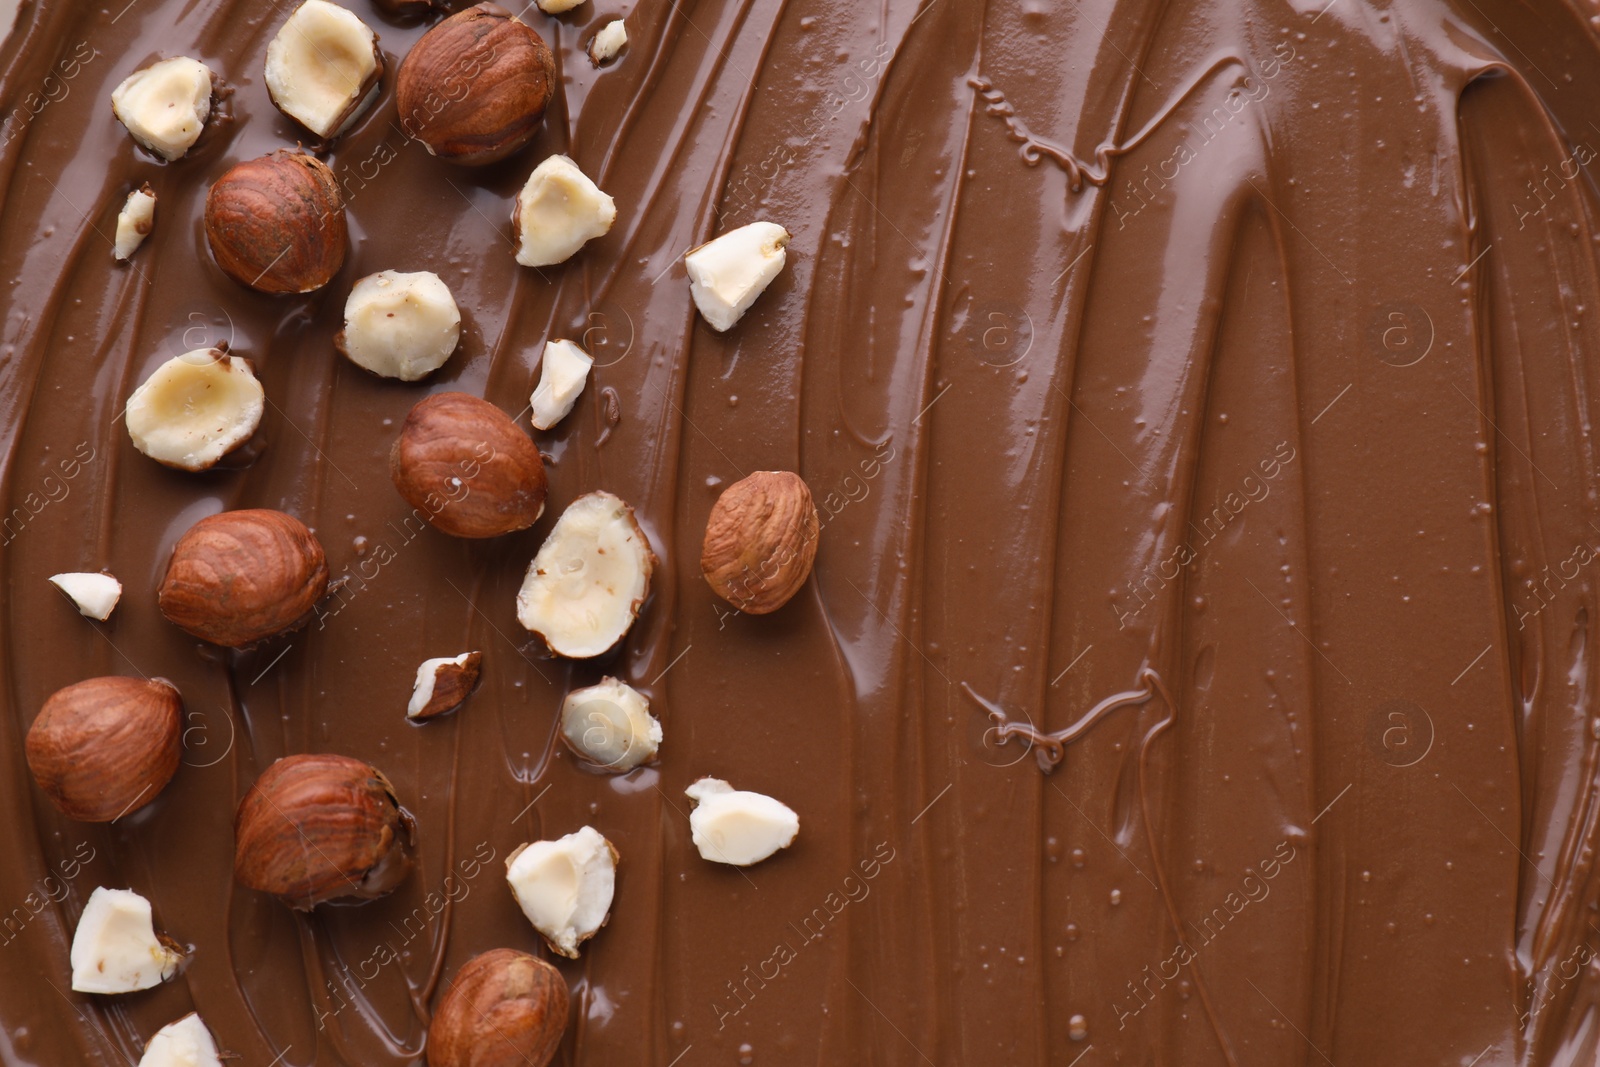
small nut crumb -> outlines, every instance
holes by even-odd
[[[549,266],[564,262],[591,240],[608,232],[616,217],[615,201],[581,171],[573,160],[563,154],[547,158],[536,167],[516,198],[512,217],[517,263],[532,267]]]
[[[137,1067],[223,1067],[213,1036],[198,1015],[192,1012],[163,1027],[152,1036]]]
[[[530,399],[532,413],[531,422],[538,430],[550,430],[571,412],[584,386],[593,363],[592,357],[573,341],[557,339],[547,343],[542,358],[540,380]]]
[[[193,350],[161,364],[130,397],[126,406],[126,425],[136,449],[166,466],[195,472],[208,469],[254,434],[264,412],[265,396],[248,360],[228,354],[224,347]]]
[[[605,676],[599,684],[574,690],[565,697],[562,710],[562,738],[573,751],[601,768],[618,773],[629,771],[655,757],[663,736],[660,722],[650,714],[648,701],[641,693],[615,678]]]
[[[769,796],[754,792],[736,790],[726,781],[713,778],[701,778],[684,791],[696,804],[690,815],[692,839],[703,859],[738,866],[748,866],[762,861],[793,842],[799,830],[798,816],[792,809]]]
[[[647,594],[657,560],[629,505],[608,492],[594,491],[576,499],[563,512],[530,565],[517,598],[518,619],[524,628],[541,636],[554,653],[571,658],[590,658],[612,649],[632,625]]]
[[[96,887],[91,894],[78,921],[71,947],[72,989],[79,992],[109,994],[133,992],[153,987],[173,977],[184,957],[174,943],[155,934],[150,901],[130,890]]]
[[[523,844],[507,857],[507,881],[520,907],[554,952],[569,958],[578,958],[580,945],[606,924],[613,899],[617,851],[608,840],[592,827],[587,826],[555,840]]]
[[[114,259],[127,262],[152,230],[156,197],[150,185],[146,182],[138,189],[130,192],[117,218],[114,245]]]
[[[586,0],[537,0],[537,5],[544,13],[553,15],[568,11],[582,4]]]
[[[735,324],[781,271],[786,261],[785,247],[791,236],[782,226],[769,222],[756,222],[735,229],[690,251],[683,260],[691,283],[691,296],[702,315],[717,332],[724,332]]]
[[[473,651],[451,658],[435,658],[424,661],[418,668],[412,696],[407,709],[408,719],[423,720],[454,710],[466,701],[479,679],[482,657],[481,652]]]
[[[197,60],[179,57],[160,61],[131,75],[119,84],[111,96],[113,112],[139,144],[170,162],[184,156],[199,137],[210,112],[214,77],[210,69]]]
[[[340,134],[351,125],[377,96],[384,65],[376,34],[351,11],[325,0],[306,0],[287,19],[267,47],[264,75],[270,98],[278,109],[324,139]]]
[[[345,304],[344,328],[335,338],[335,347],[355,364],[379,376],[414,382],[427,376],[447,362],[459,343],[461,316],[448,286],[435,273],[383,271],[357,280]]]
[[[623,19],[617,19],[604,26],[591,40],[588,47],[588,53],[593,63],[598,66],[606,63],[613,59],[627,43],[627,33]]]
[[[51,576],[48,580],[71,599],[78,611],[86,617],[101,621],[108,619],[118,602],[123,589],[121,583],[110,574],[94,572],[66,572]]]

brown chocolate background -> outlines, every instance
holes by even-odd
[[[327,155],[347,192],[352,254],[323,293],[278,300],[243,291],[213,266],[199,221],[207,185],[232,164],[308,136],[271,108],[260,76],[265,46],[290,7],[219,0],[26,3],[0,55],[0,454],[4,454],[0,686],[0,1064],[131,1064],[157,1027],[195,1009],[242,1065],[420,1064],[428,1011],[465,958],[495,946],[543,951],[502,882],[502,860],[519,842],[595,824],[623,857],[611,923],[564,972],[576,1007],[562,1062],[574,1064],[1571,1064],[1600,1057],[1597,678],[1600,356],[1594,158],[1600,147],[1600,13],[1586,0],[1006,0],[642,0],[525,16],[556,49],[565,94],[528,150],[483,172],[440,164],[397,129],[392,72],[420,30],[350,2],[379,32],[390,70],[382,99]],[[574,414],[548,435],[552,507],[533,531],[479,544],[408,526],[385,461],[402,416],[426,392],[460,388],[523,411],[548,336],[586,341],[598,365]],[[272,759],[298,751],[348,752],[383,768],[419,822],[418,870],[391,898],[302,917],[230,881],[232,811]],[[201,515],[233,507],[282,507],[314,526],[349,594],[320,625],[237,657],[201,648],[156,613],[154,590],[174,539]],[[21,736],[50,691],[105,672],[170,677],[187,700],[186,764],[156,803],[107,827],[58,818],[25,772]],[[552,661],[515,623],[513,597],[524,567],[566,501],[600,487],[633,503],[662,561],[649,605],[617,654],[595,664]],[[163,359],[223,339],[257,364],[271,404],[249,465],[193,477],[137,455],[117,417],[123,399]],[[774,617],[729,615],[698,576],[699,535],[718,489],[749,470],[798,469],[824,511],[816,577]],[[439,272],[464,310],[462,351],[425,385],[379,382],[333,353],[344,298],[356,277],[384,268]],[[68,944],[82,901],[97,884],[138,889],[194,958],[180,978],[146,993],[98,999],[69,992]],[[534,163],[564,150],[618,200],[617,225],[563,267],[534,271],[512,262],[509,201]],[[110,114],[110,88],[153,58],[203,58],[234,90],[189,157],[165,166],[137,148]],[[618,779],[582,771],[556,742],[559,698],[609,671],[647,691],[666,730],[659,763]],[[789,266],[735,330],[718,337],[693,313],[679,256],[714,233],[759,217],[791,229]],[[776,795],[801,813],[795,847],[745,872],[704,863],[690,846],[684,786],[705,774]],[[1023,741],[996,744],[982,702],[1053,731],[1149,676],[1166,692],[1107,714],[1044,776]],[[418,661],[482,649],[485,683],[460,713],[416,727],[403,714]],[[108,625],[82,620],[44,577],[105,566],[127,587]],[[125,192],[148,180],[159,194],[155,231],[128,267],[112,263],[110,238]],[[614,66],[595,72],[580,50],[607,17],[626,14],[631,43]]]

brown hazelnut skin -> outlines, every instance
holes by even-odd
[[[428,1030],[426,1050],[428,1067],[546,1067],[555,1056],[568,1020],[570,998],[565,980],[554,966],[529,954],[503,948],[487,951],[467,961],[442,1000]]]
[[[102,676],[67,686],[49,697],[28,732],[25,747],[27,762],[39,786],[64,815],[87,822],[109,822],[151,803],[174,775],[180,759],[181,699],[177,689],[165,680]]]
[[[343,266],[348,240],[347,223],[338,184],[330,168],[312,156],[282,148],[270,154],[237,164],[212,185],[205,204],[204,225],[213,257],[225,274],[244,286],[271,294],[307,293],[326,285]]]
[[[179,539],[158,592],[159,609],[168,620],[196,637],[230,648],[244,648],[303,623],[327,591],[329,575],[323,548],[305,524],[288,514],[268,509],[248,509],[217,514],[200,520]]]
[[[518,151],[536,135],[556,86],[554,56],[537,32],[496,4],[480,3],[440,22],[419,39],[403,61],[396,78],[396,102],[403,132],[422,141],[431,153],[452,163],[475,166],[496,162]]]
[[[293,909],[308,910],[323,902],[340,898],[375,899],[393,890],[407,875],[412,864],[407,851],[415,835],[412,818],[400,805],[385,775],[359,759],[335,754],[302,754],[281,758],[264,771],[239,804],[235,821],[235,880],[245,887],[274,895]]]
[[[531,439],[498,406],[460,391],[429,396],[411,409],[391,452],[391,475],[398,492],[438,530],[462,538],[489,538],[529,527],[542,515],[548,483],[542,459]]]
[[[810,574],[818,546],[820,523],[809,488],[799,476],[791,472],[758,471],[729,486],[719,497],[708,520],[701,560],[703,575],[718,595],[746,614],[765,614],[776,610],[794,596]]]

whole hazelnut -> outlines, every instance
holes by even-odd
[[[234,875],[239,885],[275,895],[292,908],[306,911],[325,901],[343,898],[374,899],[392,891],[405,877],[412,865],[407,851],[415,831],[410,815],[401,807],[385,775],[359,759],[335,754],[302,754],[279,759],[260,776],[242,800],[236,814]]]
[[[348,235],[342,198],[333,172],[321,161],[303,153],[283,149],[236,165],[213,184],[206,199],[204,222],[210,249],[219,267],[236,282],[267,294],[306,293],[322,287],[343,267]]]
[[[428,1067],[546,1067],[554,1058],[567,1024],[570,998],[566,983],[555,966],[526,953],[502,947],[475,956],[464,965],[441,1002],[428,1030],[426,1050]]]
[[[502,410],[485,400],[460,392],[438,393],[421,401],[409,413],[391,453],[391,475],[398,492],[436,528],[456,537],[483,539],[531,527],[543,512],[547,483],[543,462],[533,441]]]
[[[538,33],[496,4],[480,3],[442,21],[419,38],[401,65],[396,80],[396,102],[403,132],[422,141],[430,153],[457,164],[482,165],[502,160],[527,144],[537,132],[556,85],[554,57]]]
[[[244,648],[302,623],[327,591],[329,574],[323,549],[309,529],[295,517],[271,509],[250,509],[217,514],[200,520],[178,540],[157,596],[162,615],[194,636],[225,647]]]
[[[715,593],[740,610],[754,615],[776,611],[800,589],[811,571],[817,549],[820,522],[808,486],[795,472],[759,471],[727,487],[713,507],[706,530],[701,559],[702,572]]]
[[[27,763],[40,787],[63,814],[86,822],[109,822],[151,803],[173,776],[180,760],[181,699],[177,689],[165,680],[102,676],[67,686],[49,697],[29,730],[25,744]]]

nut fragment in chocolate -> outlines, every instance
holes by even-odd
[[[124,418],[135,448],[163,465],[187,471],[206,471],[253,436],[265,411],[265,391],[254,374],[252,363],[221,348],[195,349],[162,363],[129,397]]]
[[[763,221],[742,226],[695,248],[685,255],[684,262],[691,284],[691,296],[702,316],[718,332],[728,331],[739,320],[782,270],[786,260],[785,248],[791,236],[781,225]]]
[[[618,853],[612,844],[594,828],[586,826],[561,838],[524,844],[507,856],[507,881],[524,914],[545,939],[551,950],[569,958],[578,958],[580,946],[606,924],[613,898]]]
[[[573,341],[558,339],[546,343],[541,361],[540,379],[530,399],[532,415],[530,420],[536,429],[550,430],[571,412],[584,386],[593,363],[592,357]]]
[[[113,112],[137,142],[169,162],[184,156],[199,137],[210,113],[215,77],[205,64],[190,58],[176,57],[160,61],[129,76],[114,89],[111,97]]]
[[[147,182],[129,193],[117,218],[113,248],[114,258],[119,261],[128,261],[149,234],[153,227],[156,198],[154,191]]]
[[[545,159],[532,173],[516,198],[512,218],[517,262],[525,266],[538,267],[559,264],[574,255],[589,241],[607,233],[616,217],[615,201],[581,171],[573,160],[563,154]]]
[[[690,819],[693,842],[703,859],[738,866],[748,866],[762,861],[792,843],[799,830],[799,818],[792,809],[771,797],[757,792],[735,790],[727,781],[703,777],[684,791],[695,803]]]
[[[320,137],[329,138],[345,131],[377,97],[384,65],[376,34],[350,10],[324,0],[305,0],[282,25],[267,47],[264,77],[272,102],[283,112]]]
[[[525,628],[541,636],[554,653],[573,658],[595,657],[611,649],[631,626],[649,590],[656,559],[629,506],[609,492],[595,491],[578,498],[564,511],[530,565],[517,598],[518,619]]]
[[[78,920],[70,951],[73,991],[109,995],[132,992],[154,987],[174,976],[184,956],[172,941],[155,933],[151,903],[141,895],[126,889],[109,889],[103,886],[93,889]]]
[[[455,350],[460,338],[461,315],[449,287],[434,272],[401,272],[385,270],[358,280],[345,303],[343,330],[334,338],[337,349],[355,364],[379,376],[408,381],[419,381],[445,364]]]

